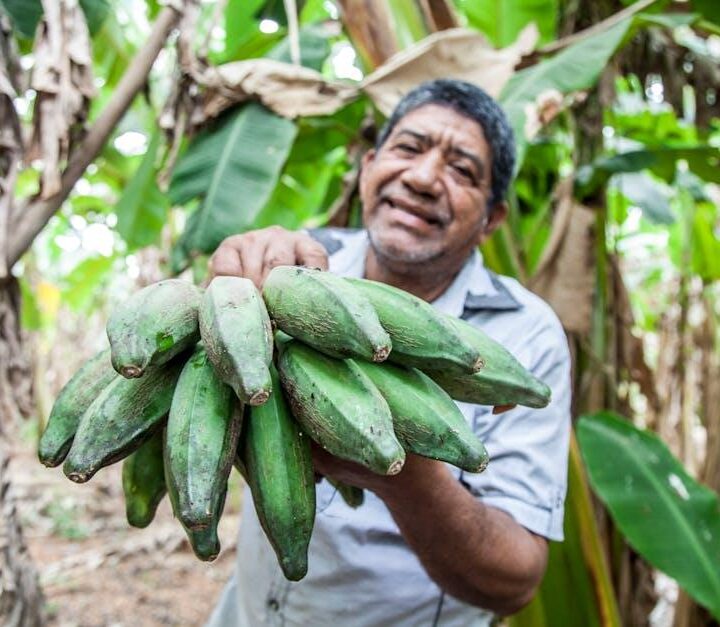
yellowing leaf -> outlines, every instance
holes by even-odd
[[[38,284],[36,290],[36,301],[40,310],[45,318],[53,320],[56,316],[59,308],[61,297],[60,289],[54,284],[42,279]]]

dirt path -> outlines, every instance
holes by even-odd
[[[231,572],[234,560],[235,539],[238,529],[242,482],[236,471],[232,472],[226,507],[219,529],[222,550],[216,562],[208,564],[197,559],[192,552],[180,525],[173,517],[167,498],[163,500],[153,523],[146,529],[134,529],[126,523],[121,482],[121,463],[100,471],[88,484],[76,485],[65,478],[60,468],[47,469],[39,463],[31,446],[20,445],[14,452],[11,470],[27,543],[37,566],[46,598],[49,625],[61,627],[147,627],[160,625],[189,626],[203,625]]]

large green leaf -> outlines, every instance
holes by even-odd
[[[167,215],[168,199],[157,187],[156,178],[155,162],[158,148],[160,144],[160,132],[156,130],[152,137],[146,153],[134,175],[127,185],[115,208],[115,212],[117,216],[117,230],[127,244],[130,250],[149,245],[157,241]]]
[[[367,111],[368,99],[361,97],[329,116],[309,117],[299,118],[297,122],[298,126],[298,133],[289,158],[289,163],[296,161],[304,163],[319,160],[339,146],[345,146],[359,139],[359,132],[363,118]]]
[[[481,249],[484,261],[489,268],[497,273],[512,277],[522,281],[524,277],[513,238],[507,223],[504,223],[482,244]]]
[[[0,6],[10,17],[14,27],[20,36],[31,40],[34,36],[37,25],[43,13],[43,8],[40,0],[0,0]]]
[[[226,61],[244,58],[243,50],[254,42],[263,44],[268,41],[267,35],[259,31],[259,22],[254,17],[264,3],[264,0],[228,0],[225,10],[225,49],[219,59]]]
[[[614,414],[602,412],[580,417],[578,425],[578,438],[593,488],[607,507],[614,521],[634,549],[654,566],[675,579],[697,601],[709,609],[716,618],[720,619],[720,501],[718,495],[689,476],[681,464],[655,434],[637,429],[629,422]]]
[[[103,26],[93,38],[93,61],[96,74],[105,80],[105,86],[109,88],[101,90],[101,95],[107,91],[114,95],[113,88],[122,78],[136,51],[136,45],[127,35],[127,28],[119,24],[117,15],[112,11],[104,21]]]
[[[693,24],[698,21],[700,15],[696,13],[680,13],[676,14],[670,13],[665,14],[639,14],[637,19],[641,23],[649,25],[661,26],[665,28],[672,29],[682,26],[688,26]]]
[[[327,35],[323,33],[322,29],[312,26],[302,27],[299,33],[300,61],[301,65],[321,72],[322,67],[330,52],[330,45]],[[291,62],[291,57],[289,39],[287,37],[282,40],[269,51],[266,56],[272,59],[288,63]]]
[[[405,0],[386,0],[385,5],[386,5],[391,25],[391,30],[400,50],[404,49],[426,37],[430,32],[425,23],[420,7],[420,3],[412,2]]]
[[[81,311],[87,308],[95,295],[101,292],[100,287],[110,272],[114,264],[115,258],[98,255],[85,260],[78,264],[65,279],[61,299],[75,311]]]
[[[311,218],[328,209],[324,204],[324,200],[333,178],[340,178],[345,170],[346,150],[340,146],[316,161],[302,163],[298,160],[289,161],[284,169],[279,183],[276,187],[271,198],[257,218],[255,227],[260,228],[277,224],[289,229],[296,229],[301,227]]]
[[[172,267],[177,271],[185,264],[188,258],[200,252],[211,253],[225,237],[255,227],[262,210],[271,198],[299,129],[294,123],[278,116],[258,104],[244,105],[225,115],[216,127],[201,134],[190,144],[175,167],[168,194],[175,204],[184,204],[194,198],[203,197],[202,207],[190,216],[183,235],[172,254]],[[300,31],[301,64],[319,70],[330,51],[329,41],[318,28],[308,27]],[[288,62],[290,54],[286,39],[267,52],[267,57]]]
[[[627,35],[632,24],[632,18],[627,18],[608,29],[586,38],[568,47],[550,59],[516,73],[506,85],[500,96],[500,101],[508,116],[516,137],[518,156],[518,167],[522,162],[527,141],[525,130],[527,106],[536,102],[538,96],[550,90],[556,90],[563,95],[590,88],[594,85],[613,54]]]
[[[713,281],[720,280],[720,238],[717,234],[718,214],[717,207],[709,202],[696,203],[693,219],[692,230],[691,260],[693,272],[706,281]]]
[[[254,32],[257,27],[257,23],[254,18],[256,14],[263,5],[265,0],[228,0],[225,9],[225,25],[226,49],[238,46],[240,42]]]
[[[650,107],[646,101],[643,94],[621,92],[618,96],[615,106],[605,112],[607,124],[613,127],[619,136],[644,144],[645,148],[655,147],[660,148],[681,145],[694,145],[698,143],[697,130],[695,126],[678,119],[677,115],[671,107]]]
[[[332,19],[332,15],[328,9],[329,3],[325,0],[306,0],[304,3],[300,12],[299,19],[301,25],[305,25]]]
[[[42,314],[32,289],[26,278],[22,276],[18,279],[21,292],[21,305],[20,320],[22,329],[28,331],[36,331],[42,329]]]
[[[614,178],[614,183],[631,204],[642,209],[643,213],[650,221],[661,224],[671,224],[676,220],[670,206],[670,197],[660,185],[658,181],[645,172],[633,172],[618,175]]]
[[[704,201],[696,202],[689,189],[681,189],[677,197],[677,204],[681,215],[683,219],[671,228],[668,244],[669,258],[679,271],[685,274],[691,273],[700,277],[706,281],[720,280],[720,238],[717,233],[718,215],[718,210],[714,203]]]
[[[718,24],[720,24],[720,2],[717,0],[693,0],[693,8],[702,14],[704,18]]]
[[[555,36],[559,13],[558,0],[455,0],[459,9],[467,18],[470,25],[484,33],[496,47],[503,47],[509,45],[515,40],[522,29],[529,23],[535,23],[539,31],[541,44],[551,41]]]
[[[605,185],[612,174],[636,172],[648,169],[668,182],[674,182],[678,160],[685,160],[690,170],[700,178],[709,182],[720,182],[720,148],[707,145],[688,145],[630,151],[609,157],[603,157],[588,165],[581,167],[576,176],[575,194],[581,199],[590,195]]]
[[[0,5],[8,14],[11,18],[14,26],[22,37],[29,39],[33,38],[38,23],[43,13],[41,0],[0,0]],[[93,36],[99,30],[110,8],[108,0],[80,0],[79,3],[85,14],[90,32]]]
[[[509,620],[511,627],[620,627],[619,613],[608,566],[595,518],[595,514],[585,473],[575,437],[571,438],[568,479],[568,490],[565,507],[564,539],[562,543],[550,542],[548,569],[536,597],[528,606]]]
[[[80,5],[85,14],[89,30],[91,35],[98,33],[102,25],[110,10],[109,0],[79,0]]]
[[[276,184],[297,132],[296,124],[276,115],[257,103],[250,103],[242,106],[226,115],[218,128],[190,144],[174,170],[169,192],[174,203],[183,203],[198,195],[203,196],[203,203],[187,226],[180,245],[187,256],[199,252],[212,252],[225,237],[251,228],[257,216],[269,199]]]

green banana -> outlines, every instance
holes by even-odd
[[[475,435],[457,406],[447,394],[434,381],[417,369],[407,369],[387,364],[379,365],[357,362],[357,366],[368,376],[381,392],[392,412],[395,434],[408,452],[447,462],[470,472],[481,472],[488,465],[488,455],[484,446]]]
[[[324,477],[337,491],[349,507],[355,509],[361,506],[364,502],[364,490],[358,487],[349,485],[329,477]]]
[[[214,278],[206,290],[199,309],[199,321],[200,333],[208,356],[220,379],[232,388],[243,403],[257,405],[266,402],[273,388],[268,367],[272,360],[273,342],[271,323],[262,298],[252,282],[241,277],[221,276]]]
[[[198,310],[201,294],[200,289],[185,280],[169,279],[148,286],[137,292],[114,310],[107,323],[107,334],[110,342],[112,364],[116,371],[127,378],[141,377],[149,366],[160,366],[185,350],[192,347],[199,339]]]
[[[183,369],[175,388],[167,424],[164,456],[167,485],[175,514],[186,527],[192,529],[205,528],[212,522],[213,506],[220,492],[225,489],[237,446],[242,420],[242,412],[235,407],[238,403],[231,389],[217,377],[203,347],[199,345]]]
[[[210,562],[216,560],[221,548],[217,532],[219,521],[223,511],[226,497],[227,485],[218,494],[212,505],[212,515],[208,525],[204,528],[200,529],[191,529],[182,525],[187,535],[189,542],[194,553],[199,559]]]
[[[467,341],[472,343],[483,355],[485,364],[482,370],[472,375],[460,375],[456,373],[437,370],[426,370],[427,374],[432,378],[454,399],[484,405],[510,405],[517,404],[535,408],[541,408],[547,406],[551,399],[551,391],[549,387],[526,370],[507,349],[467,322],[447,316],[449,320]]]
[[[390,335],[393,348],[388,360],[403,365],[421,368],[450,369],[460,372],[471,373],[478,371],[483,365],[482,356],[475,347],[462,337],[452,325],[448,323],[444,314],[437,311],[428,303],[409,293],[389,285],[364,279],[344,279],[371,302],[383,326]]]
[[[243,442],[241,448],[243,465],[259,520],[277,555],[278,561],[287,579],[297,581],[307,574],[307,553],[315,517],[315,489],[314,474],[309,441],[292,416],[281,391],[273,395],[263,406],[251,407],[244,426]],[[271,373],[274,388],[280,390],[277,372],[271,365]]]
[[[73,376],[60,392],[53,406],[46,426],[39,443],[38,454],[40,461],[48,467],[55,467],[62,463],[68,453],[83,413],[104,389],[118,376],[112,367],[110,360],[110,350],[106,349],[87,361]]]
[[[179,358],[146,374],[143,378],[130,380],[118,377],[111,382],[92,403],[83,415],[63,467],[64,472],[72,481],[80,483],[86,482],[101,468],[121,460],[134,451],[163,425],[171,404],[174,388],[183,365],[183,359]]]
[[[167,492],[164,475],[163,452],[163,430],[159,430],[139,448],[124,460],[122,470],[122,483],[126,506],[126,516],[129,524],[134,527],[145,528],[152,522],[158,505]]]
[[[221,548],[217,532],[217,525],[219,521],[215,520],[205,528],[194,530],[185,528],[192,549],[195,555],[203,561],[211,562],[215,560],[219,554]]]
[[[364,465],[375,473],[386,475],[396,474],[401,470],[405,457],[404,451],[394,435],[390,410],[375,386],[352,360],[334,360],[297,341],[291,341],[280,345],[281,350],[278,367],[282,384],[290,402],[293,414],[305,431],[319,444],[335,456]]]
[[[385,360],[392,349],[390,338],[382,326],[371,304],[343,279],[328,272],[292,266],[278,266],[270,272],[264,284],[263,295],[270,315],[279,329],[332,357],[355,357],[377,362]]]

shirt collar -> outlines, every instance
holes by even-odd
[[[504,285],[496,274],[485,268],[481,253],[476,248],[446,291],[433,302],[434,306],[444,312],[459,317],[467,318],[476,312],[485,310],[496,311],[512,311],[522,308],[521,304]],[[325,246],[330,256],[330,270],[342,276],[362,277],[364,273],[364,265],[369,242],[366,230],[354,231],[349,230],[327,231],[323,229],[309,233]]]
[[[494,311],[511,311],[520,309],[522,306],[496,274],[485,268],[480,250],[475,249],[459,273],[444,294],[434,301],[433,305],[445,312],[459,317],[466,318],[470,317],[473,313],[485,310]]]

